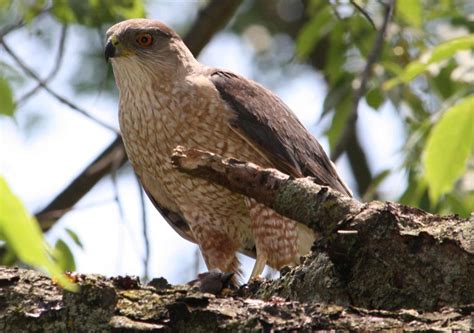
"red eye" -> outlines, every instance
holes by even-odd
[[[142,33],[137,36],[136,42],[142,47],[148,47],[153,43],[153,39],[150,33]]]

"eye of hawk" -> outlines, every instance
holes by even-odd
[[[150,46],[153,42],[153,37],[148,33],[141,33],[137,36],[136,40],[137,44],[142,47],[145,48]]]

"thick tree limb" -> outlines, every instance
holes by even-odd
[[[117,137],[108,148],[104,151],[85,169],[51,202],[44,208],[35,215],[43,231],[49,230],[56,222],[60,218],[66,213],[71,210],[74,205],[87,193],[88,193],[97,182],[112,171],[121,167],[127,160],[121,137]]]
[[[118,167],[124,165],[127,160],[127,158],[121,137],[117,137],[94,161],[84,168],[82,172],[43,209],[39,212],[35,214],[39,221],[44,231],[48,230],[86,194],[105,176]],[[188,33],[184,38],[187,43],[190,50],[196,56],[200,53],[202,49],[219,30],[222,27],[230,20],[241,1],[235,0],[230,1],[212,0],[206,7],[201,10],[195,22]]]
[[[81,289],[78,293],[72,293],[62,290],[49,279],[40,273],[29,270],[0,267],[0,297],[3,305],[0,309],[0,330],[4,332],[184,332],[236,332],[305,331],[325,330],[376,331],[393,329],[402,330],[457,330],[468,331],[473,328],[472,316],[473,306],[465,306],[454,309],[448,308],[440,312],[419,312],[415,310],[383,311],[314,303],[290,301],[276,297],[267,301],[255,299],[246,287],[236,291],[227,291],[228,297],[216,296],[194,290],[187,286],[169,286],[164,279],[156,279],[160,282],[156,287],[141,285],[138,279],[130,277],[107,278],[95,275],[74,275]]]
[[[218,31],[223,28],[233,15],[242,2],[242,0],[231,0],[221,1],[211,1],[208,6],[201,9],[199,13],[198,18],[190,28],[184,39],[185,43],[194,55],[196,55],[203,49],[216,33]]]
[[[318,264],[311,269],[304,266],[301,271],[295,270],[283,279],[269,285],[263,295],[280,295],[298,300],[318,299],[322,301],[372,308],[392,309],[397,308],[437,309],[446,306],[474,303],[474,217],[468,220],[461,219],[455,216],[436,216],[417,209],[390,202],[375,201],[363,204],[327,187],[315,184],[311,178],[294,179],[274,169],[264,169],[254,164],[231,159],[225,159],[212,153],[178,147],[172,157],[172,162],[180,171],[215,182],[234,191],[253,198],[280,213],[304,224],[323,235],[322,239],[315,245],[317,252],[308,261],[307,266]]]

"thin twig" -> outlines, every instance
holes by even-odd
[[[365,93],[366,88],[373,66],[379,57],[381,52],[385,34],[394,9],[395,0],[390,0],[386,6],[386,8],[383,23],[380,29],[378,30],[375,42],[367,59],[366,65],[360,77],[360,84],[355,92],[351,111],[347,119],[345,129],[332,154],[331,155],[331,160],[337,160],[345,150],[351,138],[355,132],[355,126],[358,116],[358,108],[360,100]]]
[[[144,270],[143,274],[143,278],[146,282],[149,278],[149,272],[150,250],[150,245],[148,233],[148,216],[147,218],[145,199],[144,192],[141,185],[139,178],[135,175],[140,196],[140,204],[142,216],[141,215],[143,240],[144,240],[145,254],[143,260]]]
[[[117,172],[120,165],[117,163],[120,162],[116,160],[115,162],[114,160],[114,164],[110,173],[111,177],[112,185],[114,193],[114,199],[113,199],[117,206],[119,214],[120,221],[125,221],[125,216],[122,202],[121,202],[118,189]]]
[[[374,29],[375,30],[377,30],[376,26],[374,22],[370,16],[365,9],[358,5],[354,0],[350,0],[350,2],[363,16],[367,19]]]
[[[15,22],[7,26],[3,27],[0,31],[0,39],[3,39],[5,36],[11,32],[24,26],[24,21],[21,19],[20,19]]]
[[[47,85],[58,73],[61,66],[64,54],[67,31],[68,26],[63,24],[61,31],[60,40],[57,55],[54,64],[54,66],[51,71],[46,77],[46,78],[42,80]],[[25,94],[19,98],[16,103],[17,107],[19,107],[23,104],[30,98],[38,92],[42,87],[42,85],[38,83],[35,87]]]
[[[0,40],[1,40],[7,35],[13,31],[18,29],[24,26],[26,23],[23,18],[17,18],[16,21],[0,29]],[[35,18],[37,18],[50,11],[52,7],[53,6],[49,5],[45,7],[38,11]]]
[[[24,72],[34,80],[46,91],[60,102],[68,106],[72,109],[78,112],[93,121],[117,134],[120,132],[112,126],[93,116],[88,112],[74,104],[66,98],[60,95],[54,91],[28,66],[19,58],[7,44],[4,40],[0,40],[0,43],[6,51],[14,60],[20,67]]]
[[[123,206],[122,202],[120,198],[118,190],[117,173],[120,166],[115,159],[112,165],[110,173],[114,195],[113,201],[114,201],[118,210],[119,216],[119,223],[123,225],[128,226],[125,222],[125,218]],[[122,244],[124,243],[123,230],[122,228],[117,228],[117,237],[118,243],[117,252],[116,271],[120,271],[122,262],[119,258],[123,258],[123,248]]]

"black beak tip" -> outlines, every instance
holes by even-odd
[[[111,41],[107,42],[104,53],[105,59],[108,63],[109,62],[109,58],[111,58],[115,56],[115,53],[116,49],[114,45],[110,42]]]

